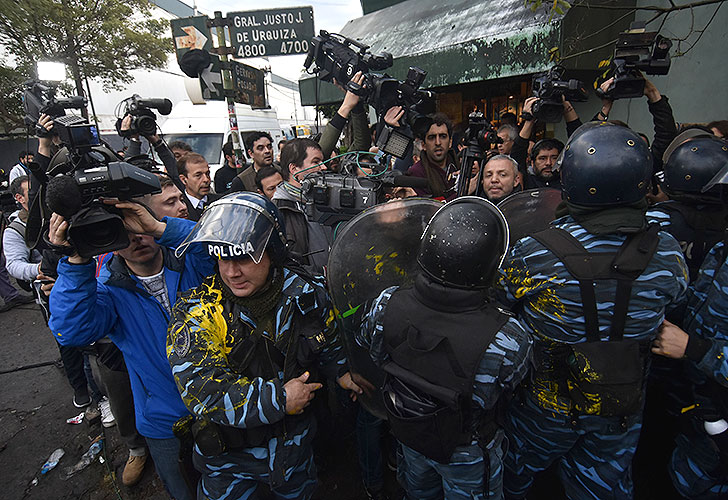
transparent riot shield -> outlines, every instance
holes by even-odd
[[[540,188],[517,193],[506,198],[497,205],[506,218],[510,231],[510,246],[514,245],[519,239],[539,231],[547,229],[550,222],[555,219],[555,212],[562,199],[560,190],[549,188]]]
[[[386,419],[379,389],[383,381],[383,373],[371,360],[368,351],[357,344],[356,338],[368,302],[375,298],[385,289],[391,286],[412,284],[418,266],[416,260],[421,236],[429,220],[443,204],[434,200],[418,198],[410,198],[378,205],[361,213],[346,224],[336,237],[331,249],[327,269],[327,277],[330,294],[334,305],[341,337],[355,380],[362,381],[369,390],[359,398],[369,412]]]

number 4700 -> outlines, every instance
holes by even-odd
[[[307,40],[298,40],[294,41],[283,41],[281,45],[281,54],[298,53],[307,52],[309,44]]]

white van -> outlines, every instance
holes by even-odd
[[[230,132],[227,104],[223,101],[209,101],[204,104],[193,104],[188,100],[184,100],[176,104],[162,125],[161,129],[167,144],[177,140],[185,142],[191,146],[192,150],[204,156],[209,164],[213,179],[216,170],[224,164],[224,156],[221,148],[228,140]],[[274,156],[278,153],[277,146],[279,141],[286,138],[277,119],[275,111],[270,109],[262,110],[252,110],[249,105],[236,104],[236,111],[241,140],[243,140],[247,132],[256,131],[264,131],[269,133],[273,139]],[[245,150],[244,144],[240,146]]]

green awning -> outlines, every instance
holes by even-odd
[[[394,57],[394,66],[386,71],[394,77],[405,78],[409,66],[417,66],[429,72],[424,85],[427,89],[540,72],[550,67],[549,50],[559,45],[560,33],[560,19],[549,22],[547,12],[541,8],[535,13],[524,6],[523,0],[452,0],[445,2],[441,0],[409,0],[349,21],[340,33],[371,46],[371,52],[389,51]],[[299,83],[303,105],[313,105],[316,101],[314,78],[304,78]],[[319,90],[318,103],[334,102],[341,99],[341,93],[332,86],[321,84]]]

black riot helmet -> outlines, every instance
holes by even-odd
[[[708,184],[728,163],[728,143],[714,136],[703,136],[690,139],[677,146],[672,152],[664,165],[664,179],[662,186],[665,192],[673,199],[684,201],[693,201],[716,204],[721,202],[721,190],[719,186],[713,186],[705,191],[703,190]]]
[[[483,198],[472,196],[464,196],[451,201],[438,210],[430,220],[422,236],[417,261],[422,270],[435,281],[449,287],[469,289],[481,289],[489,286],[508,249],[509,237],[509,229],[504,216],[496,206]]]
[[[627,205],[640,201],[647,192],[652,171],[652,155],[646,143],[637,133],[626,127],[606,122],[590,122],[581,126],[572,134],[559,159],[558,163],[561,173],[562,190],[567,201],[574,204],[589,207],[605,207]]]

